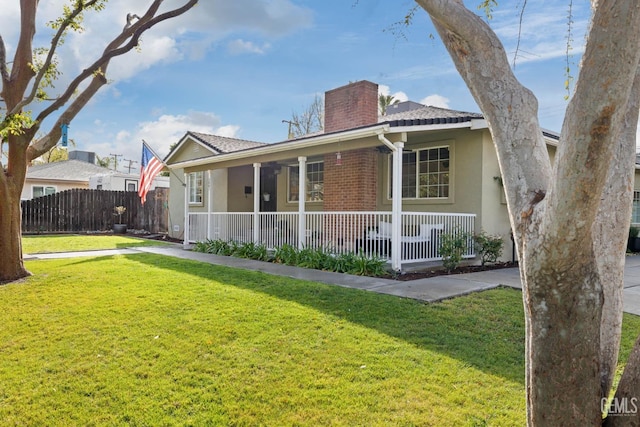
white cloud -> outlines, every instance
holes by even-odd
[[[234,137],[239,130],[239,126],[233,126],[229,125],[221,126],[221,119],[213,113],[205,112],[190,111],[186,114],[182,115],[171,115],[165,114],[160,116],[157,120],[144,122],[139,123],[132,136],[127,137],[137,141],[144,140],[152,146],[160,156],[165,156],[168,152],[169,146],[173,143],[177,142],[187,131],[192,131],[211,134],[220,134],[224,133],[224,136]],[[121,144],[127,141],[117,139],[116,143]]]
[[[433,94],[424,98],[419,102],[422,104],[436,107],[445,108],[449,108],[449,104],[450,100],[443,96],[437,94]]]
[[[235,0],[233,1],[208,1],[200,2],[195,8],[194,13],[189,16],[189,28],[205,32],[211,32],[222,34],[240,30],[248,30],[252,32],[259,33],[267,37],[278,37],[311,26],[313,19],[313,15],[310,9],[295,4],[290,0],[270,0],[257,2],[253,0]]]
[[[250,41],[246,41],[241,39],[236,39],[228,43],[227,47],[230,53],[236,55],[247,53],[264,55],[271,46],[269,43],[265,43],[260,46]]]
[[[130,53],[125,57],[117,58],[113,60],[110,70],[108,74],[109,78],[117,81],[127,79],[140,72],[151,67],[156,64],[161,63],[177,62],[183,58],[182,53],[178,50],[175,40],[169,37],[159,37],[142,40],[140,51]]]
[[[232,137],[230,138],[236,137],[240,129],[240,126],[234,125],[224,125],[226,126],[222,126],[215,131],[215,134],[221,136],[228,137]]]
[[[386,96],[390,95],[393,96],[394,100],[396,100],[400,102],[404,102],[409,100],[408,96],[404,92],[400,91],[393,93],[390,92],[390,88],[389,86],[380,84],[378,88],[378,91],[379,95],[383,95]]]
[[[128,78],[154,65],[179,61],[186,57],[191,59],[202,58],[211,47],[233,33],[250,32],[267,39],[279,37],[311,26],[314,17],[311,9],[294,4],[292,0],[236,0],[232,1],[207,1],[201,2],[183,15],[163,22],[146,32],[142,37],[140,51],[113,60],[107,75],[108,79],[116,81]],[[110,0],[103,11],[86,13],[83,21],[84,31],[80,33],[68,33],[65,44],[58,50],[60,66],[63,76],[57,87],[61,88],[97,57],[109,41],[119,34],[126,22],[127,13],[144,14],[147,2],[132,2],[128,0]],[[61,15],[63,6],[68,0],[50,0],[39,4],[35,46],[47,46],[53,32],[44,25]],[[15,24],[19,19],[19,2],[10,2],[0,9],[0,26],[7,49],[7,56],[12,57],[20,30]],[[266,40],[262,42],[247,42],[231,45],[237,49],[242,47],[245,52],[262,53],[271,45]],[[166,0],[161,8],[161,12],[181,6],[185,0]],[[198,37],[193,37],[194,33],[198,33]]]
[[[143,140],[149,144],[159,156],[163,157],[168,154],[169,146],[182,138],[187,131],[192,131],[231,137],[236,137],[241,128],[236,125],[222,125],[221,120],[216,114],[210,112],[190,111],[185,114],[172,115],[168,114],[162,114],[152,121],[139,122],[133,129],[123,129],[113,132],[106,123],[96,123],[94,139],[101,141],[82,145],[81,150],[92,151],[101,157],[116,154],[122,155],[121,159],[126,159],[139,162],[141,154],[141,145]],[[139,164],[132,173],[139,173]],[[86,140],[82,135],[77,135],[82,140]],[[118,170],[122,170],[120,160]]]

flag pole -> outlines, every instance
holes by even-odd
[[[186,184],[180,178],[172,169],[168,167],[161,157],[156,154],[156,153],[151,147],[143,138],[142,141],[143,143],[151,152],[163,165],[163,166],[167,168],[171,174],[173,174],[176,179],[181,183],[183,187],[186,187]]]

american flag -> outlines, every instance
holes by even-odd
[[[154,179],[163,168],[164,166],[163,162],[154,154],[143,140],[141,167],[141,171],[139,188],[138,193],[142,204],[144,204],[146,200],[146,196],[152,184]]]

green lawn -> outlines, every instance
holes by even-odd
[[[26,262],[33,277],[0,288],[0,419],[7,425],[310,425],[435,425],[440,426],[521,425],[525,423],[522,302],[519,290],[499,289],[433,304],[355,290],[148,254]],[[640,325],[638,317],[625,315],[623,357],[627,355]]]
[[[167,243],[153,240],[123,236],[94,234],[96,235],[30,235],[22,237],[23,253],[27,254],[50,253],[82,251],[95,250],[114,249],[130,247],[151,246],[166,245]]]

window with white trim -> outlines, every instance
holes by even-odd
[[[639,224],[640,222],[640,191],[634,191],[633,196],[632,214],[631,223],[635,224]]]
[[[403,152],[402,181],[402,197],[405,199],[445,199],[449,197],[450,193],[450,151],[448,146],[440,146],[442,147],[428,148]],[[392,167],[392,158],[390,155],[389,180],[389,197],[392,197],[393,178]]]
[[[323,201],[324,195],[324,164],[321,160],[320,162],[310,162],[306,164],[305,195],[306,196],[305,200],[309,202],[319,202]],[[289,166],[288,193],[288,202],[297,202],[299,199],[299,166]]]
[[[193,172],[188,174],[189,201],[189,205],[203,205],[204,175],[203,171],[198,172]]]
[[[57,193],[56,192],[56,187],[50,186],[32,186],[32,198],[35,198],[53,194]]]

